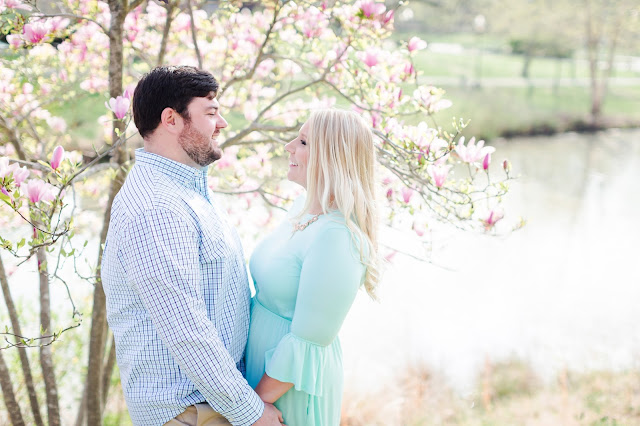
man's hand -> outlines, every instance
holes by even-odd
[[[283,420],[282,413],[273,405],[269,403],[265,403],[264,411],[262,416],[253,426],[279,426],[283,425]]]

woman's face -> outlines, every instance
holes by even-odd
[[[309,154],[309,149],[307,143],[307,132],[308,126],[306,122],[301,128],[297,137],[285,146],[286,151],[289,152],[289,168],[287,176],[290,181],[297,183],[307,189],[307,166]]]

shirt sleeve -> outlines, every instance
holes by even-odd
[[[360,259],[348,229],[342,227],[325,230],[316,239],[305,256],[301,270],[300,281],[290,333],[284,336],[275,349],[266,353],[266,371],[269,376],[283,382],[293,383],[297,390],[301,390],[313,395],[322,396],[323,390],[323,366],[341,356],[339,348],[333,343],[354,300],[363,278],[365,268]]]
[[[236,363],[224,346],[213,323],[208,317],[201,286],[201,277],[198,229],[190,221],[171,211],[155,209],[143,213],[129,224],[127,237],[121,255],[130,282],[139,295],[158,334],[181,368],[214,409],[223,415],[234,425],[251,425],[260,418],[265,406],[236,367]]]

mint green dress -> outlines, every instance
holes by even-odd
[[[294,233],[290,213],[288,218],[256,247],[250,259],[250,270],[257,292],[252,300],[251,319],[246,356],[247,380],[254,389],[265,372],[271,377],[283,382],[293,383],[294,387],[276,401],[275,406],[283,413],[284,423],[290,426],[337,426],[340,422],[343,381],[342,354],[338,333],[364,279],[365,269],[360,260],[359,252],[341,216],[336,213],[322,215],[305,229]],[[291,212],[301,206],[302,202],[295,202]],[[312,215],[302,217],[301,224],[310,219]]]

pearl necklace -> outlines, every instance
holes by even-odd
[[[322,213],[318,213],[306,222],[301,224],[300,222],[293,224],[294,229],[293,230],[293,234],[297,231],[302,231],[308,227],[311,224],[317,221],[319,217]]]

